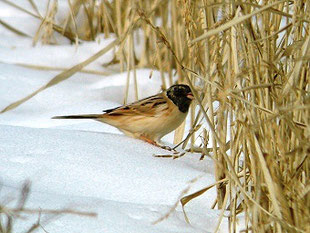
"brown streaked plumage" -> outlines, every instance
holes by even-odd
[[[130,137],[138,138],[158,146],[158,142],[163,136],[176,129],[185,119],[191,102],[193,98],[190,88],[187,85],[181,84],[179,85],[174,85],[165,91],[153,96],[151,96],[133,103],[118,107],[113,109],[105,110],[103,114],[70,115],[68,116],[56,116],[51,119],[93,119],[114,126]]]

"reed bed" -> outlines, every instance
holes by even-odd
[[[310,232],[310,77],[310,2],[306,0],[293,1],[285,0],[240,1],[228,0],[224,1],[208,0],[119,0],[107,1],[75,0],[70,2],[70,11],[62,24],[58,24],[53,20],[57,14],[56,0],[51,2],[45,16],[33,13],[42,23],[37,33],[43,43],[52,43],[53,33],[61,33],[71,41],[93,40],[98,33],[103,33],[107,37],[112,35],[117,38],[108,49],[118,46],[112,64],[119,64],[120,71],[128,71],[127,83],[134,82],[136,87],[136,97],[138,98],[139,80],[134,71],[141,67],[149,67],[161,71],[163,89],[173,84],[173,76],[177,75],[179,83],[186,83],[190,85],[197,100],[191,109],[191,131],[188,140],[184,141],[183,146],[189,146],[190,150],[201,154],[201,158],[208,155],[214,159],[216,183],[181,199],[183,205],[207,191],[212,187],[217,188],[217,198],[211,207],[221,209],[223,218],[224,211],[229,211],[229,232],[236,232],[239,215],[243,215],[245,219],[242,229],[246,232]],[[84,63],[58,75],[53,85],[67,78],[84,67]],[[179,143],[184,135],[184,125],[176,131],[175,142]],[[204,138],[200,146],[193,146],[197,138]],[[202,121],[209,126],[198,133]],[[3,112],[19,105],[21,101],[8,106]],[[142,48],[138,53],[135,47],[137,43],[142,43]],[[107,50],[92,58],[91,62]],[[50,86],[46,85],[40,91]],[[211,141],[213,146],[208,148]],[[216,101],[218,106],[214,107]]]

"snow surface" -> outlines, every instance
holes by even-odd
[[[109,233],[180,232],[211,232],[215,229],[220,212],[210,208],[216,196],[214,188],[187,204],[185,208],[191,224],[186,223],[180,204],[168,217],[156,224],[154,222],[164,216],[180,198],[181,193],[188,188],[187,195],[214,183],[213,162],[209,157],[200,162],[199,155],[189,153],[178,159],[153,157],[157,154],[167,154],[168,152],[139,140],[127,137],[111,126],[93,121],[73,120],[51,120],[52,116],[65,114],[98,113],[105,109],[123,104],[127,76],[126,72],[107,76],[79,73],[66,80],[40,93],[17,108],[0,115],[0,204],[9,201],[8,206],[15,207],[21,186],[25,180],[31,181],[31,192],[25,208],[58,209],[70,208],[74,210],[97,213],[97,217],[88,217],[71,214],[65,214],[52,219],[44,225],[44,219],[49,218],[49,214],[41,214],[43,228],[39,228],[39,232],[103,232]],[[32,46],[32,38],[18,37],[0,25],[0,109],[38,89],[60,72],[31,69],[16,65],[18,63],[68,68],[86,59],[112,41],[113,38],[104,40],[102,34],[96,42],[84,42],[77,46],[64,43],[56,46],[46,45]],[[0,2],[0,19],[28,33],[35,33],[39,23],[31,24],[33,19]],[[161,83],[159,72],[154,71],[151,80],[149,77],[151,70],[140,68],[137,72],[139,88],[139,99],[159,92]],[[23,232],[38,220],[38,214],[24,214],[22,219],[18,219],[14,225],[14,232]],[[101,65],[111,60],[113,56],[112,50],[86,68],[106,72]],[[219,231],[227,232],[228,222],[225,217]],[[134,87],[130,85],[129,102],[134,100]],[[172,142],[173,133],[162,139],[166,144]]]

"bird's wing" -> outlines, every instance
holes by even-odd
[[[162,93],[152,96],[146,98],[127,105],[121,106],[113,109],[105,110],[104,109],[105,115],[115,116],[120,115],[127,116],[140,115],[152,117],[156,117],[160,115],[161,114],[163,110],[167,109],[169,105],[167,104],[168,99],[165,95],[164,93]]]

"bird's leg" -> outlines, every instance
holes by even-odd
[[[144,141],[153,145],[157,146],[158,145],[155,141],[148,138],[144,136],[140,136],[139,138]]]
[[[140,139],[155,146],[159,147],[163,149],[171,151],[175,151],[176,150],[168,146],[158,144],[158,143],[153,140],[150,139],[144,136],[140,136]]]

